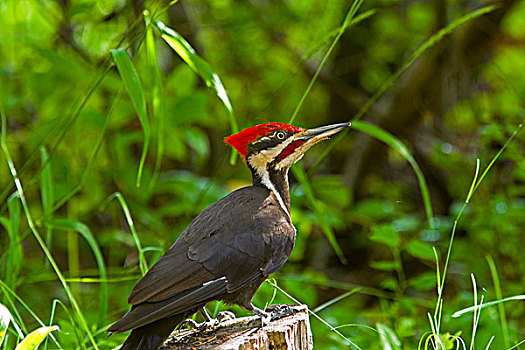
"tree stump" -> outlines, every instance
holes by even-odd
[[[200,329],[184,329],[173,332],[161,349],[166,350],[188,350],[192,349],[207,350],[215,349],[222,350],[313,350],[313,345],[307,308],[304,304],[299,306],[288,306],[284,311],[277,311],[273,313],[272,321],[261,327],[261,319],[257,316],[244,317],[225,321],[216,325]]]

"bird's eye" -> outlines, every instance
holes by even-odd
[[[280,131],[275,134],[275,135],[277,139],[281,140],[285,139],[286,136],[284,132]]]

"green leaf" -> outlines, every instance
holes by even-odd
[[[412,278],[409,279],[408,284],[416,289],[420,291],[427,291],[431,289],[435,288],[437,282],[436,273],[432,272],[427,272],[421,274],[416,277]]]
[[[40,150],[42,162],[41,181],[41,188],[42,202],[44,214],[49,214],[53,205],[54,201],[53,181],[52,180],[51,168],[48,154],[45,148],[41,146]]]
[[[401,342],[398,337],[392,329],[384,324],[380,323],[376,323],[376,327],[380,335],[381,346],[382,350],[388,350],[399,349],[401,346]]]
[[[45,221],[45,225],[48,227],[65,231],[74,231],[79,233],[86,241],[92,250],[99,269],[99,274],[101,281],[100,287],[99,304],[98,327],[102,327],[106,319],[108,294],[107,283],[107,273],[102,253],[93,235],[88,227],[81,223],[72,220],[64,219],[51,219]]]
[[[156,21],[155,24],[160,31],[162,37],[185,62],[196,73],[203,79],[207,86],[213,90],[217,95],[229,112],[231,117],[230,122],[231,122],[232,132],[237,132],[237,123],[233,116],[233,109],[229,100],[226,90],[219,77],[211,68],[209,64],[199,56],[196,53],[192,46],[178,33],[174,30],[168,27],[162,21]]]
[[[51,166],[48,154],[44,146],[40,148],[42,164],[42,168],[40,180],[41,180],[41,187],[42,207],[44,212],[44,216],[47,218],[51,217],[53,211],[54,195],[54,187],[52,175]],[[46,234],[46,245],[51,251],[52,239],[52,229],[48,227]]]
[[[389,224],[384,224],[382,225],[377,225],[373,227],[371,232],[370,239],[372,241],[384,244],[392,248],[398,247],[400,243],[399,233],[393,230]]]
[[[50,327],[42,327],[35,330],[25,337],[21,343],[19,343],[15,350],[33,350],[38,348],[41,343],[49,333],[59,330],[59,326],[52,326]]]
[[[158,64],[157,54],[155,44],[155,39],[153,33],[153,28],[149,11],[145,10],[144,13],[144,18],[147,29],[145,41],[147,58],[149,69],[149,73],[152,77],[153,85],[151,95],[151,102],[153,118],[156,120],[157,144],[157,150],[153,175],[150,184],[150,188],[152,188],[157,180],[161,165],[164,152],[164,115],[161,100],[161,79]]]
[[[407,148],[398,138],[384,130],[376,126],[369,123],[358,121],[353,121],[350,126],[355,129],[370,135],[385,143],[401,154],[400,155],[408,161],[412,167],[418,180],[428,221],[428,225],[432,228],[432,219],[433,215],[429,189],[422,172],[419,166]]]
[[[389,271],[394,271],[398,266],[398,264],[394,261],[372,261],[370,264],[371,267],[378,270]]]
[[[144,139],[143,148],[138,170],[136,184],[138,188],[140,186],[144,165],[150,141],[150,130],[147,115],[146,104],[143,90],[139,78],[138,74],[125,50],[121,49],[113,49],[109,51],[118,69],[125,88],[129,96],[136,111],[144,133]]]
[[[433,249],[432,251],[432,246],[424,242],[416,240],[413,240],[406,243],[405,248],[408,253],[415,257],[425,260],[434,261],[435,257]]]
[[[384,279],[380,282],[381,289],[382,288],[387,289],[393,291],[394,291],[398,290],[399,286],[398,280],[396,278],[392,277],[388,277]]]
[[[230,123],[232,133],[236,133],[238,130],[238,124],[234,116],[233,109],[225,88],[219,76],[213,71],[208,63],[198,55],[191,45],[178,33],[174,29],[167,27],[162,21],[155,21],[154,23],[161,33],[161,36],[166,42],[195,73],[199,75],[210,89],[212,89],[225,106],[229,113]],[[235,161],[236,153],[232,149],[232,155],[230,159],[232,165]]]
[[[208,155],[210,151],[210,147],[208,138],[206,134],[200,129],[196,128],[192,128],[188,127],[184,132],[188,146],[194,150],[199,156],[204,156]]]
[[[7,255],[7,262],[6,267],[8,272],[5,278],[5,282],[11,289],[15,289],[15,281],[17,280],[18,274],[23,263],[23,257],[22,240],[20,237],[19,232],[21,209],[20,196],[15,191],[8,199],[7,204],[9,216],[8,220],[4,219],[1,223],[5,226],[9,239],[9,252]]]
[[[459,347],[459,345],[456,347],[456,344],[459,344],[458,339],[458,338],[461,334],[461,331],[460,331],[453,335],[448,332],[447,332],[443,334],[439,334],[439,338],[441,342],[446,350],[451,350],[456,348]]]

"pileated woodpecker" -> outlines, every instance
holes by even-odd
[[[177,325],[194,313],[202,309],[207,302],[218,300],[237,305],[266,319],[269,314],[253,305],[251,300],[260,285],[268,276],[281,268],[291,254],[295,240],[296,231],[291,222],[288,171],[291,166],[300,159],[310,147],[347,127],[350,123],[341,123],[308,130],[283,123],[267,123],[248,128],[224,140],[236,149],[252,172],[253,185],[236,190],[210,206],[196,217],[165,254],[143,277],[135,286],[128,299],[132,309],[110,327],[107,332],[118,333],[133,330],[120,349],[157,349]]]

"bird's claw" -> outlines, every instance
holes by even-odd
[[[213,319],[199,323],[195,321],[192,319],[187,319],[183,321],[182,320],[181,326],[186,326],[190,328],[199,329],[204,329],[212,327],[220,323],[217,319]]]
[[[266,327],[264,326],[268,325],[271,320],[271,314],[264,311],[252,305],[253,308],[252,311],[254,313],[258,316],[260,317],[261,323],[261,327]]]
[[[261,322],[261,327],[263,328],[269,325],[269,324],[272,320],[271,316],[269,313],[267,316],[263,316],[259,315]]]
[[[206,321],[199,323],[192,319],[188,319],[184,320],[181,324],[183,326],[187,326],[190,328],[199,329],[203,329],[211,327],[218,325],[223,322],[229,320],[237,318],[234,313],[230,311],[224,311],[218,313],[216,318],[212,318],[206,313],[202,315]]]
[[[267,309],[271,312],[271,319],[272,321],[294,313],[295,311],[290,305],[284,304],[278,304],[274,305],[270,305]]]
[[[222,311],[217,314],[217,320],[220,324],[221,323],[224,321],[235,319],[236,317],[234,313],[230,311]]]
[[[199,329],[203,327],[206,323],[206,322],[199,323],[192,319],[186,319],[181,322],[180,326],[186,326],[190,328]]]

